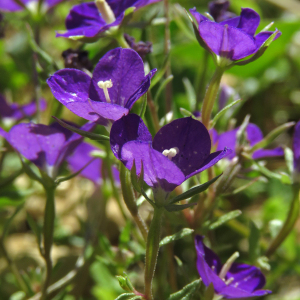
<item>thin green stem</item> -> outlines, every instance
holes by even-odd
[[[155,271],[156,267],[158,254],[159,250],[159,246],[161,230],[161,226],[164,208],[160,207],[154,207],[154,213],[152,221],[150,227],[147,240],[146,248],[145,271],[145,294],[147,300],[153,300],[152,288],[152,284]]]
[[[122,192],[124,200],[125,203],[132,216],[140,230],[146,242],[147,239],[148,231],[148,229],[144,221],[139,214],[134,193],[131,182],[130,173],[122,163],[121,162],[120,171],[120,176]]]
[[[197,110],[200,109],[200,103],[202,99],[204,93],[205,87],[205,81],[207,73],[209,56],[209,52],[208,51],[204,51],[201,68],[198,68],[202,70],[202,71],[200,76],[196,76],[198,77],[198,83],[197,94],[196,105],[195,109]]]
[[[51,251],[53,243],[54,228],[55,214],[55,185],[50,187],[44,187],[47,196],[45,209],[44,219],[43,238],[44,238],[43,243],[44,248],[43,251],[43,256],[45,260],[46,266],[46,276],[43,287],[42,292],[42,298],[43,300],[47,298],[47,289],[50,283],[53,265],[52,264]]]
[[[216,99],[219,89],[222,76],[224,72],[224,68],[217,67],[213,76],[209,84],[203,101],[202,112],[201,117],[202,115],[202,123],[209,129],[209,125],[211,113],[213,109],[214,103]]]
[[[116,35],[115,38],[120,46],[123,48],[129,48],[130,50],[130,47],[124,37],[123,33],[120,33]]]

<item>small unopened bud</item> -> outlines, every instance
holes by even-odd
[[[95,0],[95,3],[100,13],[102,18],[104,19],[107,24],[113,23],[116,19],[114,13],[111,8],[107,3],[105,0]]]

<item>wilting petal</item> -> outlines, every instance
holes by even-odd
[[[246,33],[239,29],[229,26],[227,28],[217,23],[206,21],[204,21],[199,24],[199,32],[201,37],[209,48],[215,53],[220,56],[224,56],[231,60],[238,60],[246,57],[254,53],[257,49],[254,38],[250,36]],[[228,31],[224,37],[224,30]],[[225,42],[224,38],[227,39]]]
[[[141,172],[141,162],[143,163],[144,171],[144,181],[150,186],[156,188],[161,187],[164,191],[170,192],[173,190],[185,180],[185,176],[178,167],[167,158],[159,152],[153,149],[150,142],[145,142],[131,141],[124,144],[121,150],[121,160],[124,164],[129,170],[131,169],[134,161],[135,161],[138,176]]]
[[[89,92],[92,99],[99,99],[103,102],[107,102],[104,93],[103,89],[99,88],[98,83],[100,81],[105,81],[112,80],[112,87],[108,89],[108,92],[110,97],[111,103],[125,107],[128,100],[135,90],[137,90],[143,82],[145,75],[143,62],[139,55],[134,50],[128,49],[117,48],[110,51],[104,56],[101,58],[94,71]]]
[[[172,162],[177,165],[186,176],[192,173],[201,167],[203,163],[210,154],[211,144],[210,136],[205,126],[200,122],[190,117],[175,120],[160,129],[155,136],[153,140],[153,148],[161,153],[165,150],[169,150],[176,147],[180,151],[172,158]]]
[[[260,17],[258,13],[253,10],[249,8],[242,8],[242,12],[241,12],[239,24],[237,27],[238,28],[242,30],[246,33],[252,36],[254,36],[255,33],[259,25],[260,21]]]
[[[293,144],[294,160],[294,167],[297,172],[300,172],[300,120],[295,126],[295,128],[293,140]]]
[[[187,178],[191,178],[190,177],[199,173],[211,167],[217,163],[217,162],[225,157],[230,157],[231,153],[232,155],[232,150],[228,148],[225,147],[223,151],[218,151],[210,154],[202,164],[199,169],[198,169],[191,173],[187,175]]]
[[[151,143],[152,141],[152,137],[148,129],[141,118],[137,115],[133,114],[128,115],[123,117],[115,122],[114,123],[111,129],[110,136],[110,142],[111,148],[115,156],[119,159],[121,159],[121,151],[124,144],[130,141],[144,142]]]

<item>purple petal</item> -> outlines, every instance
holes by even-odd
[[[300,171],[300,120],[295,126],[295,128],[293,140],[293,144],[294,160],[294,167],[299,173]]]
[[[250,146],[253,146],[263,139],[263,134],[259,127],[256,125],[252,123],[249,123],[246,129],[247,137],[248,142],[249,140]]]
[[[215,145],[217,143],[219,136],[217,132],[214,128],[213,128],[209,130],[210,136],[212,141],[212,145]]]
[[[225,25],[227,24],[228,26],[237,27],[240,21],[240,16],[236,16],[238,17],[231,18],[227,20],[220,22],[218,23],[221,25]]]
[[[100,60],[95,68],[92,79],[89,93],[91,98],[97,100],[99,100],[106,103],[106,100],[103,89],[98,87],[98,82],[111,80],[113,85],[108,91],[110,97],[111,103],[125,107],[127,102],[135,90],[139,89],[144,80],[145,75],[143,62],[139,55],[133,49],[127,49],[117,48],[110,51],[104,56]]]
[[[130,171],[135,160],[137,173],[139,176],[141,172],[141,162],[143,162],[144,172],[144,181],[151,187],[157,188],[160,187],[165,191],[170,192],[173,190],[185,180],[185,176],[177,166],[167,158],[159,152],[153,149],[150,142],[130,141],[123,145],[120,155],[123,163]]]
[[[172,158],[172,162],[177,165],[186,176],[192,173],[196,170],[200,168],[203,163],[209,155],[211,147],[211,141],[210,136],[205,126],[201,122],[189,117],[175,120],[161,128],[154,137],[153,142],[153,148],[161,153],[165,150],[177,147],[179,151],[177,155]]]
[[[102,184],[102,177],[101,173],[102,165],[102,160],[99,158],[94,158],[90,155],[92,151],[99,149],[89,144],[85,143],[81,143],[75,150],[72,155],[67,158],[67,163],[68,161],[69,167],[73,173],[76,173],[88,163],[92,161],[90,164],[81,171],[80,175],[94,182],[95,184],[100,185]]]
[[[25,124],[24,123],[13,126],[8,135],[8,140],[11,145],[22,155],[35,164],[40,168],[50,168],[54,166],[58,157],[60,153],[60,149],[63,147],[66,140],[65,135],[55,128],[48,126],[40,124],[31,124],[33,123]]]
[[[226,147],[230,148],[233,151],[228,155],[228,159],[231,159],[235,157],[236,153],[235,154],[236,140],[236,136],[238,129],[238,128],[233,130],[225,132],[219,135],[218,140],[217,149],[215,150],[219,151],[225,148]]]
[[[250,36],[254,36],[255,33],[259,25],[260,21],[260,17],[258,13],[253,10],[249,8],[242,8],[242,11],[240,17],[240,21],[237,27],[238,28],[242,30],[246,33],[250,35]]]
[[[137,115],[133,114],[128,114],[130,115],[125,116],[118,120],[113,123],[110,134],[110,142],[111,148],[115,156],[119,159],[121,159],[121,151],[124,144],[130,141],[133,141],[151,143],[152,141],[152,137],[148,129],[141,118]]]
[[[231,153],[232,155],[232,150],[228,148],[225,147],[223,151],[218,151],[210,154],[200,167],[200,168],[190,174],[188,174],[186,178],[190,178],[190,177],[199,173],[211,167],[217,163],[217,162],[225,157],[230,157]]]
[[[193,9],[189,9],[189,11],[193,16],[198,24],[198,25],[203,21],[210,21],[210,19],[196,11],[196,10],[195,6]]]
[[[203,237],[198,235],[195,239],[195,243],[197,258],[197,269],[200,276],[205,286],[209,286],[211,282],[213,283],[215,291],[219,293],[227,286],[217,275],[220,271],[222,266],[220,260],[216,254],[210,249],[204,245],[203,241]]]
[[[199,24],[199,33],[202,38],[208,47],[217,55],[226,57],[231,60],[238,60],[246,57],[254,53],[257,49],[254,38],[247,34],[241,30],[230,26],[225,26],[212,22],[204,21]]]
[[[255,38],[256,45],[258,49],[262,46],[262,44],[275,32],[269,31],[263,31],[265,32],[261,32],[257,34],[254,38]],[[281,32],[278,32],[275,37],[274,40],[281,36]]]
[[[276,147],[278,148],[270,149],[260,149],[254,152],[252,156],[253,159],[259,159],[263,158],[272,157],[282,156],[284,155],[284,151],[282,147]]]
[[[106,125],[106,120],[101,115],[101,113],[109,117],[116,112],[120,116],[121,116],[129,111],[118,106],[111,105],[108,107],[100,102],[89,100],[88,92],[91,79],[87,74],[82,71],[74,69],[65,69],[58,71],[47,80],[47,82],[55,98],[59,101],[75,114],[81,117],[101,124]]]
[[[266,282],[265,283],[265,278],[261,271],[257,268],[257,267],[245,264],[238,263],[234,263],[231,267],[227,274],[227,278],[225,279],[234,278],[234,280],[230,285],[251,293],[256,290],[263,288]]]

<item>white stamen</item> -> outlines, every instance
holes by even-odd
[[[226,286],[227,285],[231,284],[234,280],[233,276],[232,278],[231,276],[229,279],[225,281]]]
[[[235,252],[227,261],[223,266],[219,274],[219,276],[222,280],[226,278],[225,277],[227,273],[231,267],[234,261],[239,257],[239,253],[237,252]]]
[[[177,147],[173,147],[175,148],[172,148],[168,150],[167,149],[162,152],[163,155],[167,157],[168,157],[169,160],[173,160],[171,159],[176,156],[179,152],[179,149]]]
[[[116,19],[114,13],[111,8],[107,3],[105,0],[95,0],[95,3],[97,7],[99,12],[100,12],[101,16],[107,24],[113,23]]]
[[[109,98],[108,88],[111,88],[113,85],[112,81],[110,80],[112,79],[104,81],[100,81],[96,84],[100,87],[99,88],[103,89],[103,91],[105,95],[106,101],[109,103],[111,103],[110,96]]]

